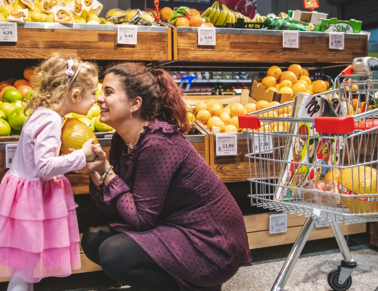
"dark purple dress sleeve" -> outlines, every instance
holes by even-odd
[[[136,156],[136,170],[133,191],[126,185],[122,179],[117,176],[111,180],[109,184],[104,187],[104,202],[110,204],[114,198],[119,214],[133,230],[148,230],[155,226],[165,201],[172,178],[181,163],[181,156],[176,146],[167,140],[161,137],[155,137],[146,140],[142,145]]]

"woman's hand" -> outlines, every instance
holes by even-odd
[[[100,182],[101,177],[99,173],[97,172],[93,172],[91,173],[90,174],[92,182],[97,186],[97,187],[101,185],[101,180]]]
[[[101,148],[100,144],[95,144],[97,145],[92,145],[92,149],[95,154],[96,154],[96,158],[91,162],[87,162],[86,166],[82,169],[77,172],[79,173],[86,174],[94,172],[98,172],[100,175],[105,172],[108,167],[110,166],[108,160],[107,162],[107,157],[105,152]]]

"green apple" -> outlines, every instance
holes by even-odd
[[[3,93],[2,100],[3,102],[7,102],[11,103],[12,102],[16,102],[18,100],[22,100],[23,98],[23,97],[20,91],[16,89],[9,89]]]
[[[79,120],[88,126],[93,132],[95,131],[95,127],[93,122],[90,120],[86,118],[83,118],[79,119]]]
[[[23,102],[19,100],[18,101],[11,103],[15,108],[23,108]]]
[[[96,102],[91,108],[92,118],[95,117],[99,116],[101,114],[101,110],[99,105]]]
[[[103,123],[102,123],[99,121],[100,117],[101,116],[97,116],[95,120],[94,124],[96,131],[102,132],[109,131],[113,131],[113,128]]]
[[[24,108],[15,108],[11,113],[8,118],[10,126],[14,129],[18,131],[21,130],[24,124],[28,117],[24,115]]]
[[[11,128],[7,121],[3,120],[5,119],[0,119],[0,136],[9,136],[11,133]]]
[[[30,100],[31,98],[32,93],[33,93],[35,92],[31,91],[29,92],[25,95],[24,100]]]
[[[4,112],[6,115],[6,120],[8,120],[10,114],[15,108],[12,104],[7,102],[4,102],[0,104],[0,110]]]
[[[83,115],[75,113],[72,113],[72,117],[77,119],[86,118],[90,120],[91,118],[92,120],[92,114],[91,109],[90,109],[87,114],[88,115]]]
[[[6,114],[2,111],[0,109],[0,119],[4,119],[5,121],[6,117]]]

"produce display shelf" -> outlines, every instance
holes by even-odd
[[[333,50],[329,49],[329,37],[328,33],[320,32],[299,32],[299,49],[283,48],[283,31],[251,29],[216,28],[216,46],[198,46],[198,28],[182,27],[175,27],[173,31],[173,60],[182,61],[228,62],[244,62],[248,63],[257,62],[265,62],[268,60],[275,64],[287,62],[296,63],[351,63],[354,58],[368,55],[368,35],[364,34],[345,34],[345,50]]]
[[[249,79],[248,80],[230,79],[212,79],[210,80],[193,80],[192,83],[250,83],[253,81]],[[175,80],[176,83],[180,83],[182,81],[180,80]]]
[[[83,59],[94,60],[111,60],[115,61],[119,60],[136,61],[167,61],[172,59],[172,36],[171,27],[161,26],[162,27],[137,26],[137,45],[117,45],[117,26],[113,25],[64,24],[52,23],[33,23],[29,22],[24,24],[17,24],[18,41],[13,43],[11,42],[0,43],[1,59],[38,59],[50,57],[54,53],[58,52],[63,55],[79,57]]]

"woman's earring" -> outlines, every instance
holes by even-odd
[[[130,110],[130,117],[132,120],[133,116],[132,115],[133,111],[134,110]]]

